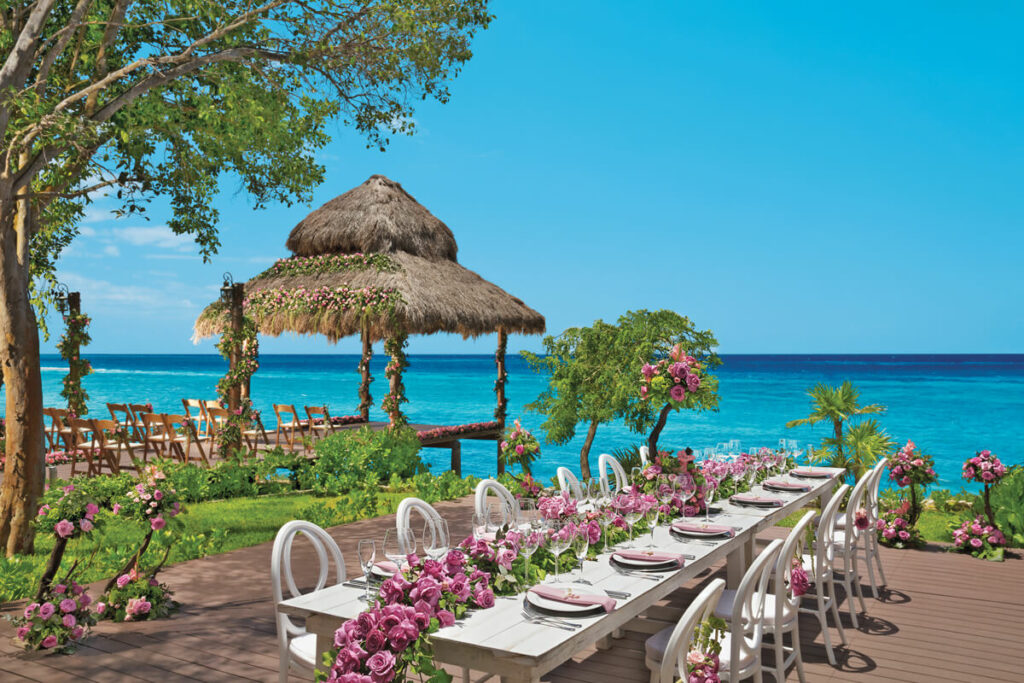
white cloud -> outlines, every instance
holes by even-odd
[[[128,283],[114,283],[104,280],[95,279],[65,271],[60,278],[72,291],[82,292],[83,308],[94,306],[98,309],[107,308],[123,311],[127,305],[140,315],[157,314],[171,310],[189,310],[198,308],[193,300],[206,298],[203,288],[190,287],[177,280],[168,281],[159,289],[147,286]]]
[[[147,247],[153,247],[161,249],[172,249],[178,251],[191,251],[193,243],[193,239],[186,235],[175,235],[165,224],[160,226],[115,228],[112,232],[116,239],[134,246]]]
[[[109,256],[116,257],[120,256],[120,252],[117,246],[113,245],[107,245],[104,249],[104,254]]]
[[[79,227],[79,234],[84,237],[95,237],[96,233],[95,229],[84,225]]]

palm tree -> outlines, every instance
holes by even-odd
[[[844,459],[843,463],[837,463],[832,466],[843,467],[854,476],[854,481],[858,480],[866,473],[881,459],[887,458],[892,452],[895,442],[879,424],[875,419],[866,419],[850,426],[845,435],[844,440],[848,455]]]
[[[840,462],[845,462],[843,451],[844,439],[843,428],[844,422],[853,416],[882,413],[886,410],[885,406],[875,404],[864,406],[858,405],[859,391],[848,379],[838,387],[820,383],[811,388],[808,394],[812,400],[812,413],[807,417],[791,421],[786,424],[787,429],[804,425],[813,425],[827,420],[833,423],[833,436],[824,440],[825,446],[834,448],[836,459]]]

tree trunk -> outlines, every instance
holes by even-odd
[[[33,222],[26,200],[5,199],[0,189],[0,333],[2,337],[0,351],[6,395],[6,462],[0,500],[0,542],[7,556],[32,552],[34,535],[32,520],[37,516],[38,500],[44,485],[44,459],[43,402],[40,371],[38,327],[29,296],[29,254],[28,247]]]
[[[657,444],[658,438],[667,421],[667,418],[671,410],[671,406],[666,404],[661,411],[657,422],[650,435],[648,440],[649,456],[653,462],[658,453],[657,448]]]
[[[370,369],[370,362],[373,354],[372,343],[369,334],[369,325],[364,320],[361,331],[362,349],[362,354],[358,369],[361,377],[359,392],[360,401],[359,408],[359,412],[362,420],[369,421],[369,411],[372,404],[372,398],[370,388],[372,380]]]
[[[590,423],[586,437],[580,452],[580,467],[581,475],[584,480],[588,480],[592,477],[589,464],[589,454],[599,423],[595,420]]]
[[[50,587],[55,576],[59,568],[66,549],[68,539],[56,535],[54,547],[49,557],[47,565],[41,578],[35,600],[40,603]]]
[[[244,285],[236,282],[231,289],[230,322],[232,335],[236,341],[240,338],[243,328],[243,313]],[[240,408],[242,391],[241,383],[236,383],[230,388],[228,396],[228,409],[233,413]],[[241,344],[232,344],[229,356],[229,371],[235,372],[241,359]],[[240,444],[232,444],[236,449]]]
[[[497,449],[497,474],[501,475],[504,471],[504,463],[501,457],[501,443],[504,433],[507,414],[507,401],[505,391],[505,387],[507,379],[506,365],[507,333],[502,327],[498,329],[498,343],[495,358],[497,377],[495,382],[496,406],[494,416],[499,425],[499,437],[496,441]]]
[[[998,528],[996,524],[994,513],[990,501],[990,485],[985,482],[983,493],[983,502],[985,514],[989,524],[996,528]]]
[[[123,575],[128,573],[134,568],[138,571],[138,566],[142,556],[149,547],[154,531],[152,528],[147,533],[142,544],[135,554],[128,561],[121,571],[110,578],[102,593],[108,593],[116,584],[118,578]]]
[[[843,424],[842,420],[836,420],[834,423],[834,436],[836,443],[836,453],[837,451],[838,462],[845,462],[843,455]]]
[[[66,386],[75,387],[80,387],[81,381],[79,374],[77,361],[80,357],[81,351],[80,345],[76,341],[70,356],[74,361],[69,361],[69,370],[66,381]],[[81,297],[80,292],[70,292],[67,297],[68,301],[68,307],[69,319],[74,320],[81,312]],[[68,412],[79,418],[83,418],[88,411],[87,406],[83,406],[80,414],[78,408],[79,399],[75,398],[73,403],[73,397],[69,395],[67,406]]]

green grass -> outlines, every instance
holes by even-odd
[[[948,528],[951,523],[958,523],[970,516],[965,512],[958,513],[948,512],[942,512],[931,510],[924,510],[917,525],[924,539],[929,542],[946,543],[952,543],[952,535]],[[793,528],[808,510],[817,508],[805,508],[794,512],[778,522],[775,526]]]

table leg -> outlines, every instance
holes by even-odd
[[[739,585],[746,570],[746,543],[736,545],[736,547],[727,556],[727,587],[731,589],[738,589]]]
[[[317,615],[313,615],[306,619],[306,629],[316,635],[317,651],[316,659],[317,665],[317,671],[322,671],[327,672],[327,668],[323,665],[323,655],[333,647],[333,635],[338,626],[338,619],[326,616]]]

